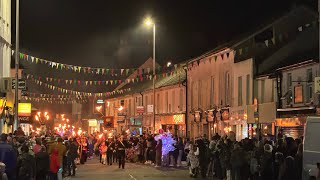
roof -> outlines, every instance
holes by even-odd
[[[166,73],[165,72],[165,76],[161,75],[157,76],[157,78],[155,82],[155,88],[158,89],[164,87],[171,86],[182,83],[183,82],[186,80],[186,74],[183,66],[182,66],[175,68],[173,71]],[[109,99],[138,93],[142,93],[147,91],[153,89],[153,81],[151,80],[144,80],[143,82],[133,83],[127,84],[121,88],[127,89],[125,88],[130,88],[131,90],[122,94],[117,94],[113,96],[110,96]]]
[[[230,41],[220,45],[211,50],[204,53],[199,56],[189,59],[187,63],[191,63],[198,60],[212,55],[217,54],[225,50],[231,51],[245,47],[254,46],[254,42],[253,39],[258,35],[268,29],[272,27],[277,26],[277,30],[281,31],[281,29],[286,28],[291,28],[296,25],[300,23],[308,20],[312,18],[316,19],[317,13],[312,9],[304,5],[300,5],[289,10],[281,14],[271,18],[265,23],[263,23],[255,28],[255,29],[249,32],[242,34]],[[244,55],[239,56],[239,53],[237,53],[235,58],[235,62],[239,62],[250,58],[254,55],[251,53],[243,53]],[[269,50],[271,52],[267,53],[263,52],[267,57],[268,54],[273,52]],[[287,24],[290,24],[291,26],[286,27]],[[256,50],[255,51],[256,54]]]
[[[257,70],[256,75],[259,76],[266,74],[269,74],[274,72],[279,68],[288,66],[303,62],[303,61],[310,60],[318,61],[319,58],[318,53],[319,46],[318,45],[318,40],[319,36],[318,32],[318,28],[309,28],[299,34],[295,39],[287,44],[265,59],[261,60],[260,64],[257,65]]]

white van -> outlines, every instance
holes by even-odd
[[[308,117],[307,120],[305,128],[304,137],[303,158],[303,173],[302,171],[303,176],[303,180],[308,180],[317,178],[319,169],[318,169],[317,165],[319,165],[320,161],[320,117]]]

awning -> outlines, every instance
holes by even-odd
[[[316,108],[312,106],[307,106],[309,107],[301,107],[289,108],[277,109],[278,117],[286,117],[299,116],[303,116],[314,115],[316,112]]]

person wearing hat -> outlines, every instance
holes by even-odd
[[[261,170],[260,168],[261,178],[263,180],[267,180],[274,179],[274,170],[273,157],[272,153],[273,149],[271,145],[269,144],[265,144],[264,147],[264,153],[262,154],[261,161]]]

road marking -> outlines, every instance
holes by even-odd
[[[134,178],[130,173],[129,175],[132,179],[136,180],[138,179]]]

